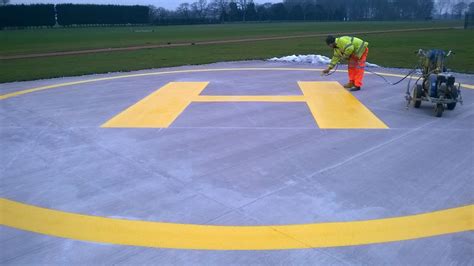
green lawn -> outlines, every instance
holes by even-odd
[[[83,55],[11,60],[0,60],[0,82],[68,76],[116,71],[125,71],[154,68],[225,61],[256,59],[267,59],[271,57],[295,54],[319,54],[330,56],[331,52],[326,46],[323,38],[300,38],[287,40],[269,41],[262,41],[246,43],[180,47],[121,52],[100,53]],[[443,31],[432,31],[397,33],[372,34],[359,36],[370,43],[369,62],[390,67],[411,67],[418,61],[414,53],[419,48],[427,49],[431,48],[452,49],[457,53],[449,62],[449,67],[456,71],[474,73],[474,56],[471,52],[474,41],[474,35],[472,30],[445,30]],[[338,23],[321,23],[333,26]],[[294,25],[302,27],[306,25],[298,23]],[[227,25],[232,28],[239,25]],[[221,27],[221,25],[211,27]]]
[[[210,40],[235,39],[252,37],[281,36],[337,32],[347,32],[413,28],[440,27],[463,26],[462,21],[418,21],[416,22],[329,22],[319,23],[315,22],[301,23],[263,23],[208,25],[182,26],[138,27],[61,28],[55,29],[19,30],[0,31],[0,55],[28,54],[33,53],[78,50],[84,49],[103,48],[125,47],[129,46],[186,42],[192,42]]]

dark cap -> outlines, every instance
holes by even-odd
[[[326,44],[329,45],[333,43],[335,43],[335,37],[331,35],[328,35],[326,39]]]

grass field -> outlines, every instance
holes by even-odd
[[[462,26],[462,21],[436,22],[378,22],[324,23],[279,23],[191,26],[104,28],[84,28],[4,31],[0,31],[0,56],[10,55],[101,48],[183,42],[195,42],[207,40],[219,40],[274,36],[283,36],[337,32],[348,32],[416,28]],[[284,40],[260,41],[242,43],[179,47],[65,56],[7,60],[0,60],[0,82],[68,76],[115,71],[126,71],[142,69],[237,60],[261,59],[292,54],[321,54],[330,56],[331,52],[326,46],[322,38],[296,38]],[[359,35],[370,43],[369,61],[380,65],[394,67],[411,67],[418,61],[413,52],[419,48],[432,48],[451,49],[456,51],[456,56],[450,61],[450,67],[457,71],[474,73],[474,56],[471,52],[474,41],[474,32],[470,30],[440,30],[432,31]]]

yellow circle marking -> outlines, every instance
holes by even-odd
[[[204,69],[184,70],[157,72],[137,74],[125,75],[93,79],[70,82],[50,85],[23,90],[6,94],[0,95],[0,100],[8,99],[9,98],[35,92],[68,86],[77,85],[95,82],[113,80],[118,79],[151,76],[171,74],[190,73],[210,72],[233,71],[321,71],[324,69],[314,68],[309,69],[289,68],[225,68],[223,69]],[[377,74],[385,76],[398,77],[404,77],[403,75],[387,73],[382,73],[376,72]],[[474,85],[463,84],[462,87],[470,89],[474,89]],[[337,70],[337,72],[347,72],[347,70]],[[416,79],[419,77],[412,77],[412,79]],[[373,74],[369,72],[368,74]]]
[[[409,216],[362,221],[291,225],[247,226],[214,226],[125,220],[77,214],[42,208],[0,198],[0,224],[22,230],[60,237],[88,241],[125,245],[165,248],[217,250],[266,250],[348,246],[406,240],[474,230],[474,205]],[[186,70],[126,75],[78,81],[39,87],[1,95],[0,100],[44,90],[74,85],[125,78],[170,74],[221,71],[320,71],[322,69],[266,68],[233,68],[229,69],[212,69]],[[385,76],[404,77],[400,74],[377,73]],[[474,89],[473,85],[462,85],[467,88]],[[338,72],[348,72],[343,69]]]
[[[124,245],[165,248],[213,250],[264,250],[295,249],[349,246],[406,240],[474,230],[473,219],[474,205],[470,205],[428,213],[407,216],[374,220],[292,225],[245,226],[221,226],[167,223],[116,219],[70,213],[28,205],[6,199],[0,197],[1,224],[18,229],[54,236],[79,240]]]

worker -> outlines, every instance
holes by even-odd
[[[334,54],[329,65],[328,65],[327,69],[323,70],[323,74],[328,74],[342,58],[348,60],[348,70],[349,82],[344,87],[353,91],[359,91],[363,84],[364,70],[368,53],[368,43],[358,38],[354,37],[344,36],[337,38],[330,35],[326,39],[326,44],[334,50]]]

